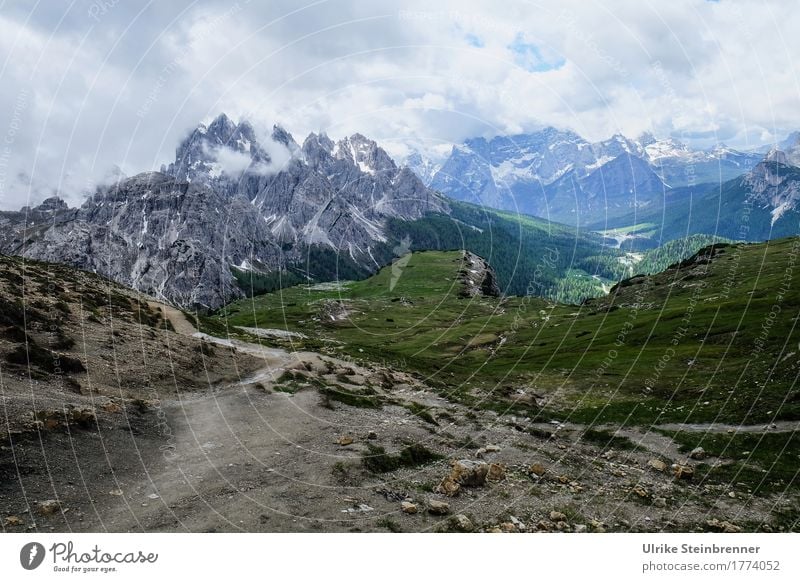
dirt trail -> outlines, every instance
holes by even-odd
[[[155,301],[148,301],[148,305],[152,308],[161,310],[162,314],[168,319],[177,333],[190,336],[197,332],[197,329],[188,320],[183,312],[176,308],[167,304]]]
[[[777,421],[773,423],[753,425],[742,425],[715,423],[703,424],[670,423],[659,425],[656,428],[667,431],[698,432],[718,434],[719,433],[763,433],[768,432],[772,433],[800,431],[800,422],[794,421]]]

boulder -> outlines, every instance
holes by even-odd
[[[441,493],[450,497],[453,497],[459,494],[461,488],[460,484],[453,479],[449,474],[440,482],[436,489],[436,492]]]
[[[463,486],[470,487],[478,487],[485,484],[489,471],[489,466],[485,462],[462,459],[454,462],[452,468],[450,476],[453,480]]]
[[[450,511],[450,505],[446,502],[433,499],[429,499],[427,506],[428,512],[433,515],[447,515]]]
[[[408,514],[416,514],[418,511],[418,506],[412,502],[404,501],[400,503],[401,507],[401,512]]]
[[[506,469],[505,465],[497,463],[491,463],[489,466],[487,476],[486,478],[490,481],[500,481],[506,479]]]
[[[462,514],[458,514],[453,517],[453,526],[457,531],[466,532],[470,532],[474,530],[474,526],[470,519],[466,516]]]
[[[673,473],[676,479],[681,480],[692,480],[694,475],[694,471],[693,467],[686,465],[674,465],[673,468]]]
[[[547,471],[544,466],[538,463],[535,463],[530,466],[528,470],[530,474],[534,475],[537,477],[542,477]]]

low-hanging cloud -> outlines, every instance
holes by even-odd
[[[268,156],[269,160],[253,160],[250,153],[242,152],[226,145],[220,145],[214,146],[204,145],[204,153],[212,159],[213,163],[218,164],[220,171],[232,178],[237,178],[246,172],[253,175],[268,176],[283,170],[293,155],[286,146],[267,137],[260,144]]]

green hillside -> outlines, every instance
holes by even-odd
[[[800,395],[795,384],[799,368],[795,354],[800,337],[797,325],[800,295],[791,291],[800,283],[800,270],[795,268],[800,239],[792,238],[761,244],[720,245],[708,248],[675,268],[653,276],[639,276],[621,282],[607,297],[591,300],[578,307],[527,297],[465,299],[460,296],[461,253],[415,252],[391,290],[392,267],[384,268],[376,277],[334,288],[296,287],[230,305],[216,317],[229,325],[288,329],[306,334],[308,345],[328,347],[360,358],[391,361],[424,375],[449,397],[492,408],[524,408],[524,414],[594,423],[710,422],[757,423],[780,419],[800,419]]]
[[[703,248],[716,243],[729,243],[734,241],[713,235],[696,234],[669,241],[659,247],[645,252],[641,261],[632,267],[632,274],[653,274],[658,273],[683,260],[690,257]]]
[[[646,222],[656,226],[648,235],[646,240],[631,241],[638,248],[647,248],[647,244],[655,245],[694,234],[713,235],[729,239],[755,242],[797,235],[800,222],[800,212],[793,210],[786,211],[773,225],[772,208],[747,202],[750,193],[740,177],[721,184],[700,184],[692,188],[676,189],[659,205],[593,225],[593,229],[598,231],[619,230]],[[800,168],[781,165],[781,173],[787,181],[800,181]]]

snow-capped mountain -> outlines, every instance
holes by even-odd
[[[617,217],[601,227],[604,231],[608,226],[620,228],[649,223],[659,225],[650,235],[637,237],[643,239],[653,237],[649,244],[655,244],[691,234],[715,235],[737,240],[760,241],[787,236],[797,236],[800,222],[800,170],[798,166],[800,147],[786,150],[774,148],[748,172],[719,185],[672,193],[662,203]],[[647,240],[639,240],[637,244],[646,244]]]
[[[453,147],[451,154],[430,182],[431,187],[452,197],[503,209],[517,210],[574,224],[580,216],[590,221],[601,218],[598,213],[642,206],[670,189],[709,182],[719,182],[744,174],[762,158],[760,154],[737,151],[722,145],[706,150],[695,150],[672,138],[658,140],[648,132],[632,140],[618,133],[607,140],[591,143],[575,133],[550,127],[528,134],[471,139]],[[425,168],[425,161],[415,160],[412,168]]]
[[[147,172],[98,189],[79,209],[70,209],[59,199],[50,199],[37,208],[0,214],[0,251],[44,260],[67,263],[102,274],[130,286],[185,307],[215,308],[242,294],[231,270],[273,272],[302,263],[312,250],[333,262],[333,268],[343,265],[366,272],[377,270],[391,260],[391,242],[386,230],[386,219],[415,220],[430,212],[448,213],[448,202],[426,187],[408,168],[401,168],[373,141],[359,134],[334,142],[325,135],[310,134],[300,147],[288,132],[276,126],[269,137],[260,141],[249,122],[235,123],[222,114],[207,126],[199,125],[177,148],[175,161],[163,172]]]
[[[417,175],[426,186],[430,186],[431,182],[438,171],[441,169],[442,163],[431,158],[418,151],[414,151],[402,160],[402,165],[407,167]]]

